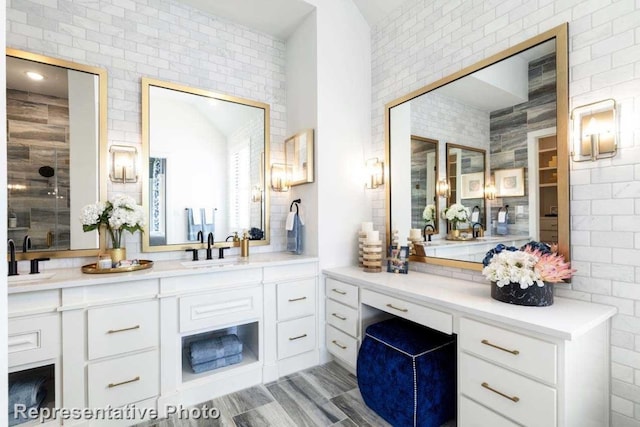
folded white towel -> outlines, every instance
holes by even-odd
[[[472,223],[476,223],[479,222],[479,212],[477,211],[473,211],[471,215],[471,221]]]
[[[285,226],[286,230],[290,231],[293,230],[294,223],[294,219],[296,214],[295,212],[289,212],[286,219],[286,223]]]
[[[199,209],[195,209],[197,210],[192,210],[193,222],[194,225],[201,225],[201,214]]]
[[[506,221],[506,212],[504,211],[500,211],[498,214],[498,223],[505,223]]]
[[[215,218],[214,214],[215,210],[214,208],[205,208],[205,224],[214,224],[215,220],[214,218]]]

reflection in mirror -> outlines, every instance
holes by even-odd
[[[439,171],[447,171],[435,178],[449,183],[450,197],[444,199],[439,212],[456,202],[467,207],[472,217],[466,226],[469,239],[447,240],[450,226],[439,214],[439,233],[429,242],[425,242],[425,256],[413,260],[444,265],[480,269],[485,253],[499,243],[520,246],[531,239],[559,245],[559,250],[565,257],[569,256],[567,113],[567,84],[566,25],[562,25],[422,89],[418,90],[387,105],[387,151],[391,181],[388,191],[388,236],[391,229],[397,229],[400,236],[409,236],[409,228],[415,227],[416,212],[424,208],[425,200],[414,199],[419,206],[410,205],[407,195],[414,186],[405,176],[410,168],[408,138],[412,133],[448,143],[446,149],[440,147]],[[497,198],[485,197],[485,187],[496,189]]]
[[[450,191],[447,201],[447,207],[453,204],[461,204],[467,209],[469,221],[457,227],[464,233],[462,237],[466,239],[468,234],[473,235],[474,227],[477,232],[486,230],[486,215],[484,193],[484,188],[486,165],[484,149],[470,147],[454,144],[446,143],[446,173]],[[447,226],[447,231],[451,230],[450,222]]]
[[[105,198],[107,189],[99,184],[105,181],[106,163],[106,70],[12,49],[7,49],[7,121],[8,237],[20,244],[28,235],[31,244],[27,254],[20,254],[18,258],[91,256],[97,254],[99,239],[97,233],[84,233],[77,218],[83,206]]]
[[[411,168],[411,181],[410,185],[411,191],[411,228],[423,229],[423,233],[437,234],[438,230],[438,223],[437,218],[438,206],[436,194],[436,184],[438,172],[438,141],[431,139],[413,135],[411,137],[411,156],[410,160]]]
[[[143,251],[166,251],[197,246],[211,234],[215,242],[231,241],[236,231],[240,236],[245,229],[249,234],[250,239],[264,244],[268,244],[268,192],[264,192],[265,178],[264,158],[268,158],[269,142],[269,107],[265,104],[149,79],[143,79],[143,147],[147,181],[143,186],[143,202],[149,218],[148,231],[143,238]]]

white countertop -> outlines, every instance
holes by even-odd
[[[118,282],[126,282],[189,275],[209,274],[219,272],[271,266],[287,265],[295,263],[305,263],[317,261],[317,258],[280,252],[271,253],[257,253],[246,258],[234,257],[225,258],[226,264],[219,266],[214,265],[206,266],[207,261],[202,261],[202,267],[195,268],[186,267],[181,263],[190,262],[186,260],[156,261],[151,268],[137,271],[120,273],[94,274],[83,273],[80,268],[47,269],[42,272],[42,276],[33,275],[27,278],[34,279],[27,282],[8,283],[7,289],[9,294],[29,292],[113,283]]]
[[[335,279],[341,280],[384,293],[413,301],[419,301],[448,310],[470,314],[514,327],[518,327],[567,340],[571,340],[576,338],[615,315],[618,310],[614,307],[565,298],[554,297],[554,305],[546,307],[525,307],[500,302],[491,298],[489,285],[441,276],[411,271],[407,274],[377,273],[365,273],[362,269],[355,267],[344,267],[323,270],[324,274]]]

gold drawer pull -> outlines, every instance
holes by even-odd
[[[112,334],[121,332],[133,330],[141,328],[140,327],[140,325],[136,325],[131,327],[114,330],[108,330],[107,332],[108,334]]]
[[[108,388],[112,388],[130,383],[135,382],[140,380],[140,376],[136,376],[135,378],[125,381],[117,383],[112,383],[108,384]]]
[[[289,340],[292,341],[307,337],[307,336],[306,332],[305,334],[298,336],[294,337],[290,337]]]
[[[340,348],[344,350],[345,349],[347,349],[347,346],[341,344],[336,340],[332,340],[332,343]]]
[[[484,381],[481,385],[485,388],[495,393],[512,401],[517,403],[520,399],[516,396],[510,396],[495,389],[489,386],[489,384],[485,382]]]
[[[519,350],[510,350],[494,344],[490,343],[488,340],[484,339],[481,342],[481,343],[494,348],[507,352],[514,355],[518,355],[520,353]]]
[[[346,295],[347,293],[347,292],[334,288],[333,287],[332,291],[337,293],[341,295]]]
[[[347,320],[347,318],[336,313],[332,313],[332,317],[333,316],[339,319],[345,321],[343,320]]]
[[[393,309],[403,312],[408,312],[408,310],[409,309],[396,307],[392,304],[387,304],[386,306]]]
[[[308,297],[304,296],[303,297],[295,298],[287,300],[290,302],[294,302],[304,300]]]

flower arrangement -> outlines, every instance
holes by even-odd
[[[424,208],[422,216],[426,223],[432,223],[435,221],[436,217],[436,209],[434,204],[429,204]]]
[[[124,195],[118,195],[106,202],[99,202],[85,206],[82,210],[80,219],[83,226],[83,231],[87,232],[98,229],[101,225],[105,226],[110,236],[113,248],[116,249],[121,248],[122,238],[122,234],[125,230],[133,233],[137,231],[142,231],[144,226],[144,212],[141,206],[136,204],[135,200],[132,197]]]
[[[484,268],[481,273],[491,281],[496,283],[499,288],[512,283],[519,283],[521,290],[536,285],[542,288],[546,283],[558,283],[570,278],[575,271],[565,260],[563,256],[555,252],[552,247],[544,243],[536,242],[530,242],[519,249],[500,244],[487,253],[483,261]]]
[[[455,203],[442,210],[442,218],[448,221],[452,224],[452,229],[456,230],[458,223],[463,223],[469,221],[469,213],[468,208],[459,203]]]

